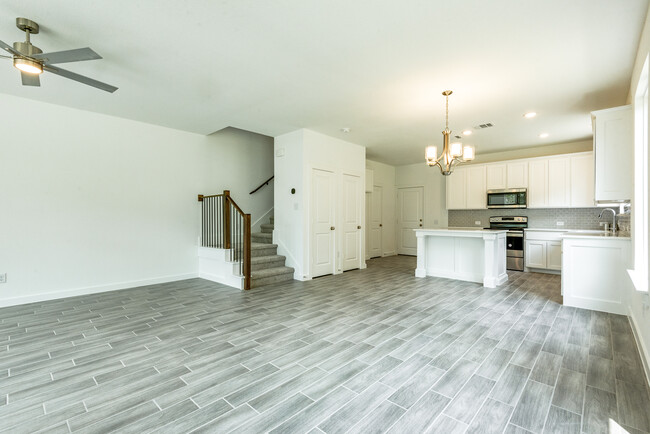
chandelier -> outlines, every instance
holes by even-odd
[[[425,152],[425,158],[428,166],[437,166],[440,168],[442,175],[447,176],[451,174],[455,165],[471,161],[475,159],[475,148],[469,144],[464,146],[458,142],[449,144],[449,139],[451,132],[448,126],[448,97],[452,94],[452,90],[447,90],[441,93],[446,97],[446,123],[445,130],[442,131],[443,137],[443,148],[442,153],[438,158],[437,153],[437,146],[427,146]]]

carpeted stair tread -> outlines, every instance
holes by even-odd
[[[260,270],[251,272],[251,276],[253,280],[285,274],[289,274],[293,275],[294,269],[290,267],[279,267]]]
[[[286,257],[281,255],[267,255],[269,256],[251,257],[251,264],[257,264],[262,263],[273,262],[281,260],[283,261],[287,258]]]
[[[261,227],[261,232],[264,233],[272,233],[274,228],[274,225],[272,224],[262,224]]]
[[[252,242],[251,243],[251,250],[267,249],[272,248],[278,248],[277,244],[266,243]]]

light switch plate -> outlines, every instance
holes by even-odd
[[[474,224],[477,225],[481,225],[481,221],[475,221]]]
[[[0,283],[6,283],[7,281],[7,273],[0,273]]]
[[[556,224],[558,226],[564,226],[565,222],[564,224],[564,221],[557,221]]]

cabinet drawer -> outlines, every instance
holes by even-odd
[[[526,230],[525,233],[525,240],[550,241],[561,241],[561,236],[567,231],[556,231],[558,232]]]

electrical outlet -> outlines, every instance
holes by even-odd
[[[475,221],[474,224],[477,225],[481,225],[481,221]]]
[[[7,273],[0,273],[0,283],[6,283],[7,281]]]
[[[564,224],[564,221],[557,221],[556,224],[558,226],[564,226],[565,222]]]

